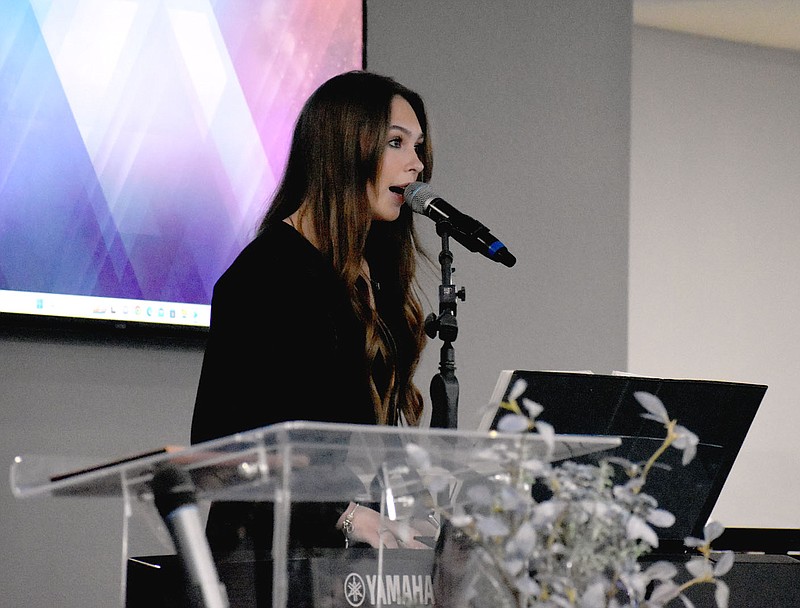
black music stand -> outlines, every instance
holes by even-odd
[[[623,443],[613,454],[635,462],[647,460],[662,441],[666,431],[657,423],[640,417],[645,411],[634,397],[636,391],[650,392],[662,400],[671,418],[698,435],[700,442],[695,459],[687,467],[681,464],[679,450],[669,449],[660,461],[669,465],[671,470],[653,469],[644,490],[677,517],[673,527],[659,530],[660,551],[683,551],[683,539],[687,536],[702,536],[702,528],[706,524],[767,389],[766,385],[706,380],[657,378],[624,374],[608,375],[579,372],[504,370],[500,375],[492,399],[494,406],[505,400],[517,379],[528,383],[524,396],[544,406],[539,418],[552,424],[558,433],[619,436]],[[494,428],[504,411],[492,409],[482,423],[485,428]]]

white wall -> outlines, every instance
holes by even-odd
[[[767,394],[712,516],[728,526],[800,527],[800,477],[798,470],[797,431],[800,426],[797,380],[800,365],[800,129],[800,54],[677,34],[637,27],[633,32],[630,231],[629,370],[640,374],[711,378],[768,384]]]
[[[7,468],[15,456],[32,454],[84,456],[98,460],[131,454],[169,444],[187,444],[191,412],[202,354],[198,347],[111,340],[83,341],[64,335],[47,338],[27,332],[17,336],[0,336],[0,463]],[[6,475],[0,488],[0,606],[36,607],[108,607],[116,605],[120,580],[122,504],[118,499],[13,498]]]
[[[482,0],[439,2],[370,3],[369,68],[391,74],[423,94],[431,110],[435,163],[432,185],[445,199],[487,225],[519,259],[511,270],[453,244],[456,285],[466,287],[467,301],[458,304],[459,338],[454,342],[459,388],[459,427],[474,428],[502,369],[590,369],[606,373],[625,366],[627,353],[627,259],[631,3],[627,2],[555,1],[486,2]],[[427,394],[428,380],[437,371],[440,342],[435,340],[428,349],[419,377],[422,390]],[[428,238],[429,250],[437,255],[440,247],[432,224],[421,217],[417,229]],[[436,311],[436,285],[427,290]]]

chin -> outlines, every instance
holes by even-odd
[[[379,214],[374,217],[374,221],[392,222],[398,219],[400,215],[400,210],[398,207],[397,209],[384,212]]]

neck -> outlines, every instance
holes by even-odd
[[[300,213],[299,209],[282,221],[292,226],[296,230],[313,245],[318,248],[316,240],[314,236],[314,231],[309,220]]]

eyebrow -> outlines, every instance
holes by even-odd
[[[393,124],[389,126],[389,130],[394,130],[392,129],[398,130],[407,135],[410,136],[412,135],[412,132],[408,129],[402,126]],[[418,139],[423,140],[425,136],[423,132]]]

